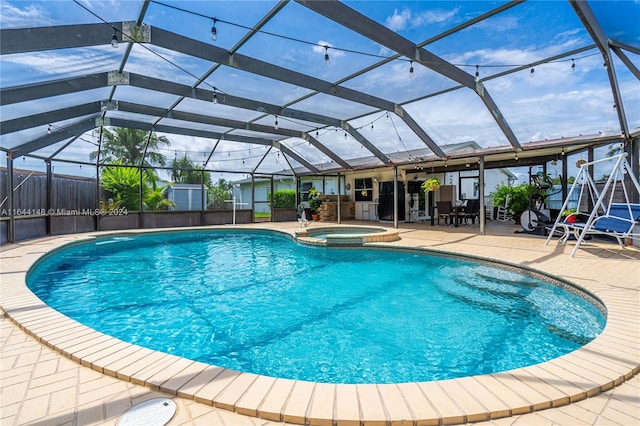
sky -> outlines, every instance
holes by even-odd
[[[436,36],[505,3],[498,1],[349,1],[345,4],[412,42],[417,44],[436,38],[424,48],[472,75],[476,72],[521,143],[579,135],[621,132],[602,56],[594,48],[530,68],[526,65],[594,44],[568,2],[532,0],[441,39]],[[454,90],[434,97],[428,95],[455,87],[458,83],[402,56],[353,79],[349,76],[392,55],[392,51],[292,1],[239,49],[238,53],[401,104],[439,146],[473,140],[483,147],[505,146],[509,143],[478,95],[470,90]],[[200,87],[242,97],[321,114],[349,121],[383,152],[392,154],[426,147],[398,116],[323,94],[307,97],[312,91],[222,65]],[[230,50],[278,3],[271,1],[166,1],[151,2],[144,23]],[[3,88],[89,74],[117,69],[125,51],[124,46],[114,50],[107,42],[102,46],[7,55],[0,59],[0,84]],[[11,1],[0,1],[0,25],[2,29],[136,20],[142,1],[90,0]],[[136,45],[124,70],[190,85],[211,68],[214,63],[152,46]],[[588,2],[609,39],[640,49],[640,0]],[[288,162],[275,149],[260,163],[266,148],[226,142],[220,144],[207,167],[213,170],[251,170],[274,171],[299,166],[293,159]],[[2,121],[107,98],[110,89],[96,90],[0,107]],[[640,83],[616,56],[613,61],[630,131],[640,129]],[[187,99],[175,108],[179,110],[275,125],[275,116]],[[173,145],[164,152],[168,159],[185,155],[200,165],[208,156],[215,140],[167,134]],[[372,155],[341,130],[330,128],[319,130],[318,139],[343,158],[354,159]],[[122,101],[144,103],[168,109],[177,98],[131,87],[117,87],[115,98]],[[85,161],[96,148],[96,132],[88,132],[58,154],[56,158]],[[31,130],[1,135],[0,144],[7,149],[47,133],[48,124]],[[316,164],[329,161],[326,156],[300,139],[289,139],[282,143]],[[55,163],[56,173],[96,174],[92,167]],[[279,126],[315,133],[314,125],[279,117]],[[15,166],[43,168],[42,160],[22,159]],[[38,151],[38,155],[52,155],[64,142]],[[636,67],[640,67],[640,55],[624,51]],[[520,67],[524,70],[497,78],[491,76]],[[49,123],[55,132],[71,122]],[[218,40],[210,39],[214,18]],[[235,131],[238,135],[258,136],[250,131]],[[330,54],[329,65],[325,65],[324,54]],[[209,130],[226,131],[203,125]]]

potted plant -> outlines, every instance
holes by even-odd
[[[321,196],[323,195],[313,187],[309,191],[308,200],[311,211],[312,216],[312,220],[317,221],[319,218],[318,212],[322,203]]]
[[[570,208],[563,211],[562,215],[565,219],[564,218],[565,222],[570,223],[576,223],[579,213],[576,209],[572,209]]]
[[[431,192],[436,191],[440,188],[441,184],[441,183],[438,178],[430,178],[422,183],[421,188],[426,192]]]

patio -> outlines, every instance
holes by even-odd
[[[537,377],[514,370],[512,387],[504,382],[505,375],[499,374],[491,380],[486,376],[443,382],[432,382],[439,393],[401,392],[401,399],[384,398],[384,410],[366,402],[362,393],[356,402],[363,417],[359,420],[340,416],[339,403],[329,405],[335,424],[444,424],[485,421],[489,424],[611,424],[626,425],[640,422],[640,381],[636,373],[640,370],[639,342],[640,318],[640,251],[635,246],[622,250],[613,242],[595,240],[579,250],[573,260],[568,256],[573,245],[561,246],[554,242],[545,247],[543,237],[513,233],[520,228],[512,224],[489,222],[483,236],[472,226],[456,228],[432,227],[426,224],[399,224],[401,240],[384,245],[416,247],[491,258],[539,270],[574,283],[597,295],[608,308],[608,324],[603,334],[581,350],[533,368]],[[88,368],[39,343],[3,315],[2,324],[2,424],[115,424],[120,415],[135,404],[157,396],[172,397],[179,408],[170,425],[190,424],[243,425],[273,424],[271,420],[244,416],[220,408],[162,392],[171,388],[166,382],[154,384],[152,379],[144,386],[113,377],[113,372]],[[2,270],[2,306],[16,320],[32,324],[27,307],[17,299],[25,287],[15,280],[41,254],[60,244],[88,236],[92,233],[34,240],[3,247],[1,252]],[[313,424],[331,424],[331,420],[313,416],[318,408],[317,400],[307,400],[302,411],[304,421]],[[298,222],[240,225],[244,228],[268,227],[293,234],[299,227]],[[49,336],[59,324],[47,324],[46,318],[34,329],[45,330]],[[436,418],[421,418],[418,410],[426,411],[427,407],[435,408]],[[465,408],[476,405],[486,416],[465,414]],[[528,401],[529,409],[523,409],[518,400]],[[296,419],[284,416],[273,420],[277,422]],[[259,413],[264,405],[261,401],[256,408]],[[381,416],[372,415],[377,408]]]

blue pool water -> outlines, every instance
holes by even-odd
[[[226,230],[151,234],[100,238],[55,252],[41,260],[27,276],[28,286],[47,304],[87,326],[132,343],[195,360],[262,375],[332,383],[392,383],[446,379],[501,371],[538,363],[566,354],[596,337],[604,327],[605,317],[591,304],[573,294],[524,275],[497,268],[414,252],[371,250],[331,250],[295,244],[289,237],[270,232],[247,232]]]

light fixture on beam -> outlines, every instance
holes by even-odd
[[[211,37],[212,41],[217,41],[217,32],[216,23],[217,21],[214,17],[213,21],[213,25],[211,29]]]

